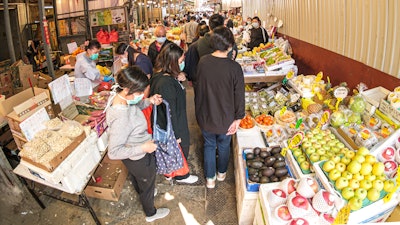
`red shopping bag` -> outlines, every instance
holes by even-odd
[[[111,43],[116,42],[118,42],[119,36],[118,32],[114,29],[110,32],[109,36],[109,40]]]
[[[109,33],[101,28],[99,32],[97,32],[96,37],[99,42],[99,43],[104,44],[110,44],[110,40]]]
[[[178,176],[183,176],[189,173],[189,167],[186,159],[182,151],[182,148],[179,146],[181,154],[182,154],[183,162],[183,166],[182,168],[172,172],[169,174],[164,174],[164,176],[171,178]]]

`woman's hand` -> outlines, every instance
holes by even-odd
[[[157,148],[157,144],[155,144],[153,140],[150,140],[146,142],[141,146],[144,152],[149,153],[150,153],[154,152]]]
[[[228,129],[228,131],[226,135],[232,135],[236,133],[240,123],[241,119],[237,120],[236,120],[232,122],[232,123]]]
[[[185,81],[186,79],[186,74],[184,72],[180,72],[177,77],[176,79],[181,82]]]
[[[161,104],[163,100],[161,95],[157,94],[154,95],[149,98],[149,99],[152,104],[159,105]]]

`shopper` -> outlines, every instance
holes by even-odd
[[[28,42],[28,46],[27,50],[26,55],[28,59],[30,64],[32,65],[33,71],[35,71],[38,69],[38,65],[37,65],[35,57],[38,55],[38,49],[40,45],[40,41],[36,39],[32,40],[29,40]]]
[[[167,39],[166,36],[166,30],[164,26],[160,25],[157,25],[154,31],[154,35],[156,36],[156,40],[150,44],[148,51],[148,57],[149,57],[154,67],[155,63],[157,57],[160,52],[167,44],[172,43],[172,42]]]
[[[186,91],[181,82],[185,80],[186,78],[185,74],[181,72],[184,66],[184,52],[180,47],[173,43],[170,43],[162,50],[157,58],[153,76],[150,81],[150,95],[159,94],[163,96],[163,99],[169,103],[171,116],[172,125],[176,139],[180,145],[185,158],[188,159],[190,143],[190,139],[186,109]],[[157,107],[157,123],[162,129],[166,129],[167,121],[165,104],[161,107]],[[176,181],[182,183],[195,183],[199,177],[188,174],[181,176],[174,177]]]
[[[113,79],[112,76],[104,76],[100,75],[100,71],[96,67],[96,62],[95,62],[98,58],[101,47],[100,43],[96,40],[92,40],[88,42],[86,42],[85,51],[77,55],[76,60],[75,68],[74,70],[75,78],[88,78],[92,84],[92,88],[97,87],[100,82],[105,81],[107,82]]]
[[[156,175],[156,166],[154,152],[158,146],[151,140],[151,136],[147,131],[147,123],[141,110],[143,108],[153,104],[159,105],[162,101],[161,95],[154,95],[148,99],[142,100],[144,90],[149,84],[148,79],[139,67],[133,66],[122,70],[118,73],[116,79],[118,83],[115,97],[110,99],[111,105],[107,110],[106,119],[109,126],[108,130],[109,134],[108,156],[112,159],[117,160],[122,160],[129,172],[131,178],[132,184],[139,195],[140,201],[146,216],[146,221],[149,222],[166,217],[170,210],[166,208],[162,208],[156,209],[154,205],[154,195]]]
[[[215,50],[212,54],[203,56],[200,60],[196,77],[197,82],[195,90],[195,104],[196,118],[202,132],[204,140],[204,164],[205,176],[207,181],[206,188],[214,188],[216,179],[222,181],[225,179],[229,161],[231,136],[237,131],[240,121],[245,115],[244,86],[244,79],[243,72],[240,65],[236,61],[232,60],[228,57],[228,53],[232,48],[234,44],[234,38],[232,32],[227,27],[218,27],[214,29],[210,39],[211,45]],[[216,147],[218,151],[218,160],[216,160]]]
[[[198,28],[198,24],[196,21],[196,17],[191,15],[190,22],[185,24],[183,28],[184,37],[185,37],[184,39],[188,47],[192,44],[193,40],[196,36],[197,26]]]
[[[136,65],[140,68],[141,68],[144,73],[150,78],[153,71],[153,66],[151,61],[149,57],[139,51],[133,47],[127,44],[123,43],[121,43],[116,49],[115,53],[121,57],[121,62],[122,64],[131,66]]]
[[[252,27],[253,27],[250,31],[250,41],[247,47],[250,49],[248,50],[254,49],[252,48],[257,47],[262,43],[267,43],[269,38],[268,33],[265,28],[262,27],[261,24],[259,17],[255,16],[257,17],[253,17],[252,22]]]

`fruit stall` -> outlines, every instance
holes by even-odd
[[[398,193],[400,181],[397,175],[400,161],[400,110],[400,87],[390,90],[380,87],[369,88],[361,82],[355,90],[350,90],[345,82],[335,85],[331,84],[329,77],[320,72],[315,75],[298,75],[293,61],[287,56],[283,57],[279,54],[274,60],[284,58],[282,68],[286,74],[282,76],[280,82],[266,85],[262,88],[258,85],[246,85],[245,100],[247,114],[240,124],[238,132],[233,139],[238,219],[239,224],[349,224],[385,222],[396,208],[400,200]],[[267,57],[278,49],[271,44],[237,56],[245,72],[268,74],[268,64],[277,65]],[[289,65],[291,69],[286,70]]]

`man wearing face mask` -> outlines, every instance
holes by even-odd
[[[148,56],[150,59],[154,67],[156,60],[156,59],[161,50],[169,43],[172,43],[166,37],[166,30],[164,26],[162,25],[157,25],[155,29],[154,34],[156,36],[156,40],[152,43],[150,44],[148,52]]]
[[[250,42],[249,42],[247,47],[251,50],[255,47],[257,47],[262,43],[267,43],[269,38],[268,33],[265,28],[262,27],[261,24],[259,17],[255,16],[257,17],[253,17],[252,22],[252,27],[253,27],[250,31]]]
[[[94,88],[98,86],[101,81],[103,81],[107,82],[114,79],[110,76],[104,76],[100,75],[100,71],[96,68],[96,62],[95,62],[98,58],[101,47],[100,43],[96,40],[92,40],[90,41],[89,41],[86,47],[86,51],[81,53],[77,55],[76,59],[75,70],[74,68],[75,77],[78,78],[88,78],[92,83],[92,87]]]

